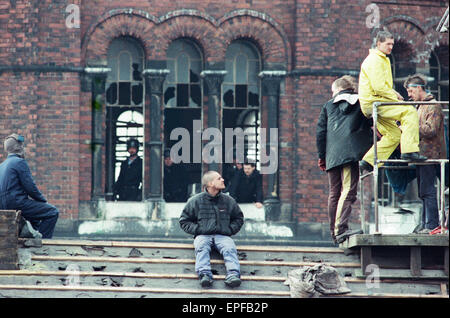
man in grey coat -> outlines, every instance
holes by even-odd
[[[8,155],[7,159],[0,165],[0,209],[11,210],[20,210],[23,218],[31,223],[32,227],[41,233],[43,238],[52,238],[56,222],[58,218],[59,212],[56,207],[47,203],[46,199],[38,189],[34,181],[29,167],[24,157],[24,137],[17,134],[12,134],[5,139],[4,144],[4,148]]]

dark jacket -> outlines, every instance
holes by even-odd
[[[220,192],[214,197],[205,191],[190,198],[182,212],[179,221],[181,228],[187,233],[195,236],[200,235],[206,235],[219,234],[229,236],[236,234],[241,228],[244,222],[243,214],[240,208],[234,199],[228,195]]]
[[[361,112],[357,94],[347,91],[341,91],[323,106],[318,119],[316,134],[316,142],[319,159],[326,159],[326,171],[342,165],[361,160],[372,144],[372,140],[371,122]]]
[[[166,202],[186,202],[188,195],[188,175],[184,165],[180,164],[173,163],[171,166],[164,165],[164,176],[163,180],[164,190],[164,198]]]
[[[237,171],[231,183],[229,191],[230,195],[239,203],[246,203],[263,202],[262,181],[262,177],[258,170],[255,169],[249,177],[245,174],[243,169]]]
[[[114,192],[119,195],[119,200],[124,201],[140,201],[142,197],[142,191],[139,187],[142,181],[142,160],[140,157],[136,157],[130,165],[128,163],[128,158],[122,162],[119,176],[117,181],[114,187]]]
[[[26,160],[15,154],[10,154],[4,162],[0,166],[0,209],[21,209],[23,205],[30,197],[36,201],[47,202],[46,198],[42,194],[38,189],[34,181],[30,170]]]

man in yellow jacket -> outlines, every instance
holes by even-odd
[[[361,66],[361,70],[359,80],[359,95],[361,110],[366,117],[371,117],[374,102],[397,102],[403,100],[403,97],[393,89],[393,81],[390,61],[387,55],[391,53],[394,45],[394,38],[392,34],[386,31],[379,31],[376,37],[376,48],[369,50],[369,54],[363,62]],[[382,137],[377,143],[377,156],[379,160],[387,160],[400,143],[402,159],[417,161],[426,160],[427,158],[419,154],[419,124],[417,112],[413,105],[388,105],[378,107],[378,113],[377,128]],[[365,155],[360,163],[361,170],[367,170],[371,171],[374,164],[374,150],[372,146]],[[400,121],[401,125],[401,130],[397,125],[396,121]]]

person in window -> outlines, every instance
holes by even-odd
[[[370,49],[369,54],[363,62],[361,66],[361,70],[359,78],[359,97],[362,113],[369,118],[372,116],[373,102],[398,102],[403,100],[403,97],[393,89],[393,80],[390,61],[387,55],[391,54],[394,44],[394,36],[390,33],[386,31],[379,31],[375,39],[376,43],[376,48]],[[428,159],[419,153],[419,122],[417,113],[413,106],[409,105],[385,105],[378,108],[377,130],[382,135],[381,139],[377,142],[377,156],[379,160],[387,160],[400,143],[402,160],[421,161]],[[374,163],[374,146],[365,154],[360,163],[360,171],[366,170],[372,171]],[[401,124],[401,130],[397,125],[398,120]]]
[[[236,173],[231,183],[229,194],[239,203],[254,203],[257,208],[263,208],[262,176],[256,168],[255,163],[246,161],[247,162],[243,164],[243,168]]]
[[[226,193],[229,192],[231,187],[231,183],[234,177],[238,172],[242,171],[243,165],[242,163],[238,162],[237,158],[236,157],[236,151],[237,150],[233,149],[233,162],[231,163],[224,163],[223,166],[223,177],[225,181],[225,185],[226,187],[224,191],[222,192]]]
[[[187,189],[188,183],[187,172],[182,164],[178,164],[173,162],[170,155],[170,149],[166,149],[164,152],[164,200],[167,202],[187,202]]]
[[[29,167],[24,157],[24,137],[17,134],[12,134],[5,139],[4,144],[4,148],[8,155],[7,159],[0,165],[0,209],[9,210],[20,210],[22,217],[32,225],[32,227],[41,233],[43,238],[52,238],[54,230],[59,214],[58,208],[48,203],[46,199],[39,190],[35,184]]]
[[[418,105],[417,110],[419,118],[420,150],[421,154],[433,159],[447,159],[444,131],[444,116],[440,104],[433,104],[431,105]],[[423,203],[422,221],[418,228],[416,228],[416,232],[424,234],[428,234],[439,225],[439,217],[435,184],[439,165],[416,165],[416,171],[419,196]],[[429,93],[425,90],[426,83],[425,76],[420,74],[416,74],[408,77],[404,84],[410,98],[414,101],[422,102],[423,101],[436,101],[433,95]]]
[[[127,150],[130,155],[127,159],[122,162],[119,176],[114,186],[114,198],[118,198],[119,201],[141,201],[142,195],[141,182],[142,184],[142,159],[138,155],[139,148],[139,144],[138,140],[134,139],[129,139],[127,142]]]
[[[372,133],[370,127],[370,121],[361,113],[357,92],[356,81],[353,77],[346,75],[334,81],[331,87],[333,97],[322,107],[317,124],[316,133],[316,142],[318,153],[318,167],[327,173],[329,186],[328,207],[328,213],[331,237],[335,243],[341,243],[350,235],[358,233],[361,231],[350,231],[348,225],[352,208],[352,204],[356,201],[359,178],[359,171],[358,162],[372,145]]]

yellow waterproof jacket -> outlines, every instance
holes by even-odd
[[[361,66],[361,70],[359,78],[359,89],[358,93],[362,112],[363,112],[366,117],[370,117],[372,113],[373,102],[397,102],[399,101],[393,87],[393,82],[391,66],[389,58],[383,53],[377,49],[370,49],[369,54],[363,62]]]

